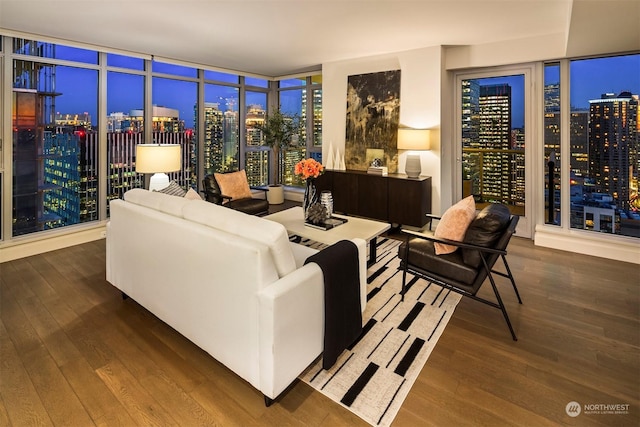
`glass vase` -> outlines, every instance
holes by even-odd
[[[304,192],[303,204],[304,216],[306,220],[307,218],[308,210],[313,204],[318,203],[318,195],[317,190],[315,184],[315,179],[309,177],[306,181],[305,194]]]

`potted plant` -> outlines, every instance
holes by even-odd
[[[281,166],[280,161],[281,151],[298,145],[301,127],[299,116],[283,113],[278,109],[265,118],[264,122],[255,124],[255,128],[259,129],[262,133],[263,141],[265,145],[271,148],[272,164],[275,170],[273,183],[269,185],[268,199],[270,204],[280,204],[284,202],[283,189],[280,180],[281,173],[280,172]]]

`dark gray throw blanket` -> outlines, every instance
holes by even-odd
[[[328,369],[334,365],[339,355],[358,338],[362,330],[362,318],[360,298],[360,283],[357,245],[347,240],[342,240],[307,258],[305,264],[313,262],[319,265],[323,272],[324,278],[325,310],[325,327],[323,361],[323,369]]]

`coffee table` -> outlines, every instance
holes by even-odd
[[[386,231],[390,229],[390,224],[361,218],[334,214],[333,216],[348,219],[347,222],[334,228],[327,230],[323,230],[305,225],[304,220],[304,215],[302,207],[294,207],[265,216],[263,218],[280,223],[285,226],[288,233],[296,235],[329,245],[345,239],[361,238],[370,244],[368,265],[375,263],[376,259],[376,251],[377,237]]]

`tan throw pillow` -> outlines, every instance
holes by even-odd
[[[201,196],[192,188],[189,188],[185,195],[184,196],[185,199],[192,200],[202,200]]]
[[[249,187],[245,170],[240,170],[242,171],[220,174],[222,173],[214,173],[215,178],[220,188],[221,193],[225,196],[230,196],[232,200],[252,197],[252,193]],[[226,203],[228,200],[224,199]]]
[[[475,217],[476,213],[475,202],[473,196],[468,196],[449,208],[442,216],[438,224],[434,233],[434,237],[458,241],[463,241],[467,229]],[[452,253],[459,249],[456,246],[439,243],[434,243],[435,251],[437,255]]]

